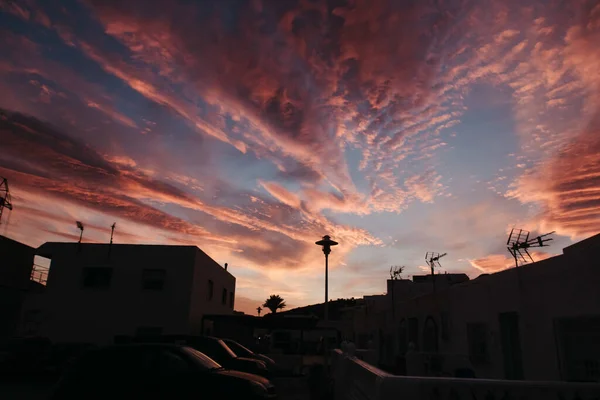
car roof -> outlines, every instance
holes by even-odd
[[[157,343],[151,342],[153,343],[132,343],[116,344],[103,347],[99,348],[100,350],[104,349],[125,348],[171,348],[175,349],[179,348],[188,347],[190,346],[171,343]]]

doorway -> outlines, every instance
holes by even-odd
[[[522,354],[520,333],[519,320],[519,314],[516,312],[508,312],[504,313],[500,313],[499,318],[501,341],[501,345],[503,358],[505,379],[516,380],[520,380],[524,379],[522,360]]]

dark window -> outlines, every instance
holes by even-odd
[[[162,334],[162,328],[160,327],[138,327],[136,331],[136,336],[158,336]]]
[[[443,312],[441,314],[441,337],[444,341],[449,339],[449,324],[448,317],[447,313]]]
[[[475,364],[487,363],[489,359],[487,337],[487,325],[483,323],[469,323],[467,326],[467,337],[470,360]]]
[[[208,283],[208,292],[207,297],[209,301],[212,300],[214,293],[214,285],[212,280],[209,280]]]
[[[428,317],[425,322],[423,332],[423,350],[426,352],[438,352],[438,338],[437,325],[435,321],[432,317]]]
[[[145,290],[162,290],[164,286],[165,282],[166,274],[166,270],[162,269],[144,269],[142,275],[142,288]]]
[[[234,306],[234,293],[232,292],[230,292],[230,306],[233,310]]]
[[[224,288],[222,292],[222,304],[225,305],[227,300],[227,290]]]
[[[408,344],[413,343],[416,349],[420,348],[419,347],[419,339],[418,341],[419,333],[419,326],[418,319],[416,318],[409,318],[408,321]]]
[[[108,289],[110,286],[113,271],[112,268],[104,267],[87,267],[83,269],[83,287],[87,288],[104,289]]]

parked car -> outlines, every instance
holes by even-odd
[[[120,339],[121,342],[148,343],[171,343],[189,346],[205,354],[217,362],[225,368],[258,375],[266,378],[270,378],[270,372],[264,362],[254,359],[242,357],[238,357],[221,339],[208,336],[178,335],[163,335],[159,336],[142,336],[123,338]]]
[[[234,351],[232,351],[222,339],[208,336],[191,336],[178,342],[183,343],[205,354],[225,367],[231,369],[259,375],[267,378],[270,377],[270,372],[265,362],[255,359],[237,355]]]
[[[269,370],[273,371],[277,369],[277,366],[274,360],[265,355],[256,353],[237,342],[233,340],[229,339],[222,339],[229,348],[239,357],[249,358],[259,360],[264,362]]]
[[[189,347],[172,344],[145,343],[116,345],[92,350],[78,359],[66,373],[57,385],[50,397],[51,400],[84,399],[176,399],[231,400],[238,399],[271,400],[277,397],[275,388],[269,380],[256,375],[226,369],[204,354]]]

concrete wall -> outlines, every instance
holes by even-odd
[[[34,249],[26,245],[0,235],[0,340],[12,337],[17,327],[21,312],[22,305],[29,287],[29,282],[34,260]]]
[[[193,273],[193,294],[190,300],[190,305],[189,318],[191,329],[193,334],[207,333],[202,331],[202,316],[208,314],[233,314],[235,303],[235,289],[236,281],[235,277],[198,248],[195,254]],[[213,286],[213,295],[211,299],[208,292],[209,281],[211,281]],[[224,305],[222,301],[222,293],[224,289],[226,292],[226,300]],[[230,299],[233,293],[233,305]]]
[[[108,245],[83,244],[80,249],[76,244],[45,244],[50,254],[42,254],[52,259],[45,294],[32,297],[28,305],[29,310],[37,308],[43,311],[39,334],[48,337],[54,341],[82,341],[98,343],[111,343],[115,335],[133,335],[139,327],[161,327],[164,333],[184,333],[189,331],[188,318],[194,268],[194,258],[197,248],[188,246],[162,246],[114,245],[108,259]],[[112,267],[114,269],[109,289],[84,288],[82,284],[82,270],[86,267]],[[163,290],[143,290],[142,285],[142,272],[145,268],[166,269],[166,280]]]

